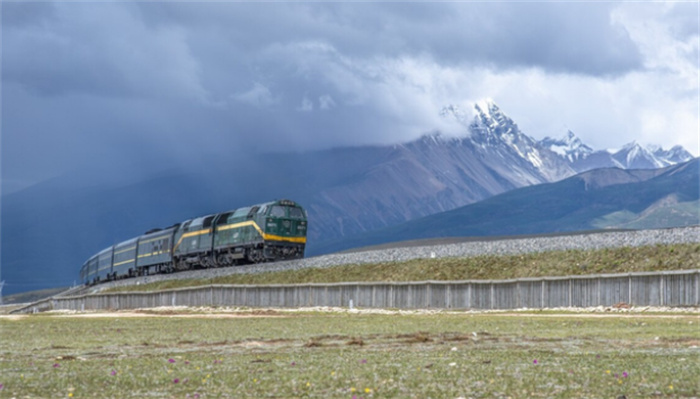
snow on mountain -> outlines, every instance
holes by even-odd
[[[693,156],[681,146],[676,146],[667,151],[659,146],[648,146],[644,147],[635,141],[626,145],[621,150],[595,150],[583,143],[573,132],[569,131],[562,139],[555,139],[547,137],[538,142],[539,145],[552,151],[567,161],[572,168],[578,173],[594,169],[614,167],[622,169],[654,169],[673,165],[691,160]]]
[[[583,143],[571,130],[568,130],[566,135],[562,139],[557,139],[546,137],[539,142],[540,145],[554,152],[569,161],[570,164],[589,156],[594,152],[592,148]]]
[[[615,160],[624,165],[626,169],[655,169],[667,166],[661,161],[655,157],[653,153],[639,144],[635,140],[624,147],[612,155]]]
[[[523,133],[515,122],[509,117],[491,100],[487,100],[477,103],[474,108],[477,113],[469,127],[471,134],[471,139],[483,149],[488,151],[497,152],[502,160],[508,160],[508,164],[515,168],[521,168],[524,176],[528,175],[539,176],[540,180],[548,182],[559,180],[574,174],[573,169],[553,152],[541,146],[531,137]]]
[[[453,118],[468,129],[468,136],[461,140],[468,140],[476,146],[481,148],[484,153],[490,152],[503,162],[510,162],[514,170],[527,165],[526,169],[531,168],[530,172],[520,172],[524,180],[531,184],[536,183],[531,178],[534,173],[547,181],[557,181],[572,174],[600,168],[613,167],[624,169],[653,169],[673,165],[691,160],[693,156],[681,146],[676,146],[667,151],[658,146],[643,146],[635,142],[629,143],[619,150],[595,150],[586,144],[570,130],[560,139],[548,137],[538,141],[520,131],[517,124],[500,109],[492,99],[484,99],[474,104],[474,115],[471,121],[469,113],[454,105],[445,106],[440,113],[445,118]]]
[[[673,147],[667,151],[660,147],[647,147],[657,159],[663,162],[668,165],[686,162],[694,158],[687,150],[686,150],[681,146],[678,145]]]
[[[587,156],[575,160],[571,165],[574,170],[578,173],[580,173],[595,169],[608,168],[612,168],[627,169],[625,165],[616,160],[613,156],[613,153],[607,150],[599,150],[593,152]]]

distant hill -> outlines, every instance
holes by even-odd
[[[631,228],[640,229],[695,225],[700,223],[700,158],[689,162],[657,170],[623,170],[615,168],[592,170],[558,182],[521,188],[457,209],[425,217],[387,228],[333,242],[321,248],[321,252],[330,252],[391,242],[440,237],[492,236],[536,234],[609,228]]]
[[[43,299],[51,297],[67,290],[68,286],[35,291],[30,291],[11,295],[7,296],[3,296],[2,300],[2,304],[5,305],[27,303],[38,301]]]

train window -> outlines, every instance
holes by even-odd
[[[215,216],[216,215],[212,215],[210,216],[209,216],[204,219],[203,226],[204,228],[208,228],[210,227]]]
[[[258,206],[255,206],[251,208],[247,215],[247,216],[248,219],[252,218],[255,213],[257,213],[257,212],[259,208]]]
[[[220,214],[216,220],[216,225],[218,226],[224,224],[226,224],[230,215],[231,215],[231,212],[227,212],[227,213]]]
[[[232,218],[241,218],[245,217],[248,213],[250,209],[251,208],[245,207],[247,208],[242,208],[238,209],[233,213]]]
[[[192,231],[201,229],[204,219],[205,218],[201,217],[192,220],[189,226],[189,229]]]
[[[289,215],[290,218],[298,219],[302,219],[305,217],[301,208],[293,207],[288,207]]]
[[[285,208],[281,206],[272,206],[272,207],[269,214],[270,216],[279,217],[285,217],[286,215]]]

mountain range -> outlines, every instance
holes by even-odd
[[[565,137],[558,139],[547,137],[539,142],[540,145],[556,153],[561,157],[567,160],[572,169],[579,173],[598,168],[607,167],[615,167],[623,169],[649,169],[660,168],[688,161],[694,157],[681,146],[674,146],[669,151],[657,146],[650,146],[644,147],[636,142],[629,143],[619,150],[614,151],[606,150],[600,150],[596,151],[581,142],[572,131],[568,131]]]
[[[665,152],[661,147],[647,148],[633,143],[616,152],[594,151],[569,131],[563,139],[536,140],[522,132],[516,123],[491,100],[475,105],[473,114],[464,112],[455,106],[444,107],[441,116],[454,119],[465,128],[462,137],[448,137],[435,132],[408,143],[383,146],[348,147],[301,153],[279,153],[251,156],[209,159],[198,163],[184,162],[179,167],[156,173],[145,170],[120,173],[119,178],[110,180],[102,173],[99,183],[91,182],[80,173],[69,174],[2,197],[2,276],[7,282],[5,293],[17,292],[69,284],[77,278],[77,272],[84,260],[101,249],[140,234],[154,227],[162,227],[194,217],[279,198],[290,198],[303,204],[308,209],[310,225],[307,255],[314,255],[328,251],[332,243],[423,217],[457,209],[519,188],[561,181],[580,173],[603,167],[656,169],[689,161],[693,157],[680,146]],[[556,195],[570,196],[563,191]]]
[[[455,119],[464,126],[465,135],[461,137],[446,137],[438,133],[426,135],[415,141],[390,147],[349,148],[332,151],[327,159],[328,152],[313,155],[310,159],[325,159],[331,163],[321,162],[317,164],[318,169],[334,168],[334,159],[343,159],[344,171],[349,179],[324,187],[305,199],[316,218],[316,228],[311,229],[312,238],[318,242],[329,241],[466,205],[521,187],[557,181],[588,170],[607,167],[653,169],[685,162],[694,157],[680,146],[664,152],[659,146],[649,150],[634,142],[617,151],[595,151],[584,144],[571,132],[559,140],[548,138],[538,141],[527,135],[492,101],[485,101],[474,106],[475,116],[471,119],[457,106],[445,106],[441,112],[442,117]],[[313,172],[308,175],[313,181]]]
[[[464,207],[412,220],[407,222],[325,244],[321,252],[332,252],[387,243],[442,237],[468,237],[507,236],[608,229],[642,229],[687,226],[700,224],[700,158],[683,163],[659,169],[624,170],[616,168],[605,168],[588,171],[557,182],[519,188]]]

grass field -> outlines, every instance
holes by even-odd
[[[371,314],[248,310],[235,312],[181,311],[184,313],[162,314],[60,315],[0,316],[0,398],[114,398],[137,397],[176,398],[228,398],[251,397],[276,398],[486,398],[569,397],[587,398],[700,397],[700,317],[695,314],[555,314],[550,312],[486,314],[478,313],[417,313]]]

